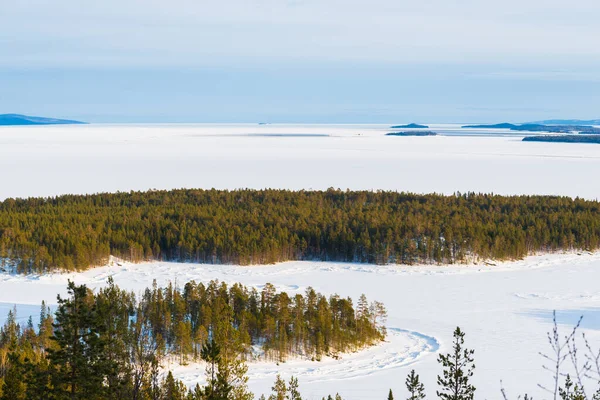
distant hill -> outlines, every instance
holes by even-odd
[[[0,125],[5,126],[11,126],[34,125],[47,125],[70,124],[86,124],[86,122],[71,120],[60,119],[40,117],[34,116],[29,116],[17,114],[0,114]]]
[[[399,125],[391,126],[392,129],[426,129],[430,127],[426,125],[415,124],[417,123],[410,123],[412,124],[404,125]]]
[[[518,128],[518,125],[513,124],[509,123],[500,123],[498,124],[494,124],[472,125],[466,125],[461,127],[463,128],[467,128],[486,129],[513,129]]]
[[[536,124],[557,125],[600,125],[600,119],[587,120],[569,119],[550,119],[552,120],[547,120],[532,122],[529,124]]]

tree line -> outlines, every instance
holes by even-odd
[[[420,263],[456,263],[471,259],[519,259],[533,252],[578,249],[597,249],[600,244],[600,202],[576,198],[549,196],[505,196],[471,193],[450,195],[331,190],[324,191],[250,190],[177,190],[85,195],[69,195],[47,198],[8,199],[0,203],[0,267],[26,273],[41,273],[55,269],[75,270],[105,264],[111,255],[130,261],[159,260],[211,263],[253,264],[297,260],[411,264]]]
[[[31,318],[25,327],[17,323],[15,312],[10,312],[6,323],[0,331],[0,399],[128,399],[153,400],[177,398],[172,393],[188,396],[188,390],[170,375],[161,374],[161,365],[168,358],[184,365],[191,360],[206,362],[209,386],[194,388],[189,399],[250,399],[246,384],[246,360],[253,360],[251,348],[262,347],[263,357],[282,363],[291,356],[319,360],[325,355],[335,357],[344,352],[353,351],[377,344],[385,338],[385,307],[379,302],[368,303],[364,295],[359,300],[355,310],[351,299],[333,295],[328,298],[308,287],[305,295],[298,294],[292,297],[267,283],[260,292],[238,284],[230,286],[214,281],[207,284],[187,282],[183,290],[174,287],[158,288],[156,284],[144,292],[138,301],[133,293],[122,290],[109,279],[107,286],[94,293],[86,287],[68,283],[68,298],[58,297],[58,307],[54,315],[42,303],[39,326],[35,327]]]

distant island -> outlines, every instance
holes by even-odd
[[[437,133],[432,131],[403,131],[401,132],[391,132],[386,134],[386,136],[437,136]]]
[[[430,126],[417,124],[415,123],[410,123],[412,124],[391,126],[392,129],[428,129],[429,127]]]
[[[86,122],[71,120],[60,119],[21,115],[22,114],[0,114],[0,126],[17,126],[40,125],[59,125],[74,124],[86,124]]]
[[[600,144],[600,135],[560,135],[556,136],[548,135],[543,136],[531,136],[523,138],[523,141],[532,142],[543,142],[566,143],[587,143]]]
[[[552,119],[548,120],[539,121],[531,122],[527,124],[534,124],[555,125],[580,125],[578,126],[585,125],[600,125],[600,119],[585,120],[573,119]]]
[[[554,125],[532,124],[522,124],[518,125],[509,123],[498,123],[500,124],[482,125],[466,125],[461,128],[489,129],[506,129],[514,131],[544,132],[555,133],[569,133],[592,134],[600,134],[600,128],[590,126],[576,125]]]

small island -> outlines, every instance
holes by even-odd
[[[461,128],[489,129],[507,129],[513,131],[541,132],[556,133],[563,133],[568,134],[568,133],[591,134],[600,134],[600,128],[584,125],[554,125],[532,124],[522,124],[518,125],[509,123],[499,123],[501,124],[479,125],[466,125]]]
[[[391,132],[386,134],[386,136],[437,136],[437,133],[432,131],[403,131],[401,132]]]
[[[541,142],[564,143],[585,143],[600,144],[600,135],[560,135],[556,136],[548,135],[542,136],[531,136],[523,138],[523,141],[528,142]]]
[[[411,124],[403,125],[399,125],[391,126],[392,129],[427,129],[430,127],[426,125],[422,125],[414,123],[409,123]]]
[[[23,115],[19,114],[0,114],[0,126],[21,126],[44,125],[55,125],[78,124],[88,124],[85,122],[71,120],[51,118],[32,116]]]

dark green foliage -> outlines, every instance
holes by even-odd
[[[302,400],[301,394],[300,394],[299,390],[299,386],[298,379],[292,376],[288,384],[288,400]]]
[[[329,394],[327,398],[323,398],[322,400],[342,400],[342,398],[338,393],[337,395],[336,393],[335,398]]]
[[[542,142],[565,143],[583,143],[600,144],[600,135],[544,135],[540,136],[528,136],[523,138],[523,141],[530,142]]]
[[[394,400],[393,393],[391,389],[390,388],[388,395],[388,400]]]
[[[443,400],[473,400],[476,388],[470,382],[475,366],[473,362],[474,351],[463,347],[465,335],[458,326],[454,332],[453,352],[445,355],[440,354],[438,358],[438,363],[443,367],[442,376],[438,376],[437,381],[440,388],[436,395]]]
[[[292,376],[287,384],[283,378],[278,374],[274,383],[271,389],[272,393],[269,395],[268,399],[261,395],[261,399],[268,400],[303,400],[299,391],[299,386],[297,378]]]
[[[202,359],[211,359],[215,366],[220,361],[211,354],[218,354],[222,358],[231,358],[230,350],[245,357],[251,344],[261,343],[267,358],[283,363],[290,354],[317,359],[323,356],[357,350],[377,343],[385,338],[385,331],[382,326],[386,313],[385,307],[379,302],[368,303],[365,296],[360,297],[358,310],[354,309],[352,299],[333,295],[328,298],[308,287],[305,297],[297,293],[292,300],[286,292],[278,293],[273,285],[267,283],[261,292],[236,283],[229,287],[225,284],[213,280],[207,285],[193,282],[185,283],[183,291],[170,285],[163,289],[154,286],[143,293],[136,316],[148,326],[151,336],[159,339],[158,347],[160,351],[180,352],[182,340],[188,343],[182,357],[197,359],[199,348]],[[189,330],[178,329],[182,322],[189,326]],[[213,339],[207,342],[209,336]]]
[[[578,132],[584,134],[600,134],[600,129],[593,126],[583,125],[549,125],[530,123],[517,125],[508,123],[499,123],[501,124],[485,125],[472,125],[462,126],[462,128],[496,129],[508,129],[514,131],[540,132],[559,133],[567,133]]]
[[[564,387],[559,388],[559,395],[561,400],[585,400],[587,399],[583,390],[579,385],[574,383],[571,378],[569,374],[567,374],[565,381]]]
[[[7,321],[0,331],[0,399],[55,400],[94,399],[172,400],[252,400],[253,396],[247,389],[247,367],[244,361],[252,344],[261,343],[268,357],[281,362],[291,354],[315,359],[327,354],[356,350],[383,340],[386,334],[379,325],[385,315],[385,308],[378,302],[369,305],[364,295],[360,298],[358,310],[354,310],[351,299],[343,299],[336,295],[327,298],[309,288],[304,296],[298,294],[292,299],[285,293],[278,293],[273,285],[267,283],[261,292],[236,284],[230,286],[214,281],[207,285],[190,282],[181,290],[170,284],[165,288],[158,288],[156,283],[137,300],[133,294],[119,289],[110,278],[107,286],[94,293],[69,281],[67,298],[59,298],[54,321],[44,303],[41,309],[38,333],[30,321],[24,329],[18,324],[15,311],[9,312]],[[163,378],[160,372],[161,359],[168,354],[207,362],[207,386],[189,391],[169,373]],[[276,381],[278,397],[283,392],[286,400],[301,400],[297,379],[293,378],[288,383]],[[188,328],[180,330],[182,322]]]
[[[288,260],[317,260],[383,263],[447,263],[460,262],[471,256],[499,259],[516,259],[535,251],[548,251],[560,249],[597,249],[600,243],[600,203],[567,197],[529,196],[510,197],[469,193],[450,196],[383,192],[356,192],[333,190],[318,192],[271,190],[253,191],[175,190],[21,199],[8,199],[0,203],[0,258],[5,265],[13,265],[21,272],[44,272],[55,268],[78,269],[106,263],[110,254],[132,261],[155,259],[217,263],[269,263]]]
[[[270,395],[268,400],[286,400],[287,396],[288,389],[286,383],[280,376],[281,375],[277,375],[274,385],[271,389],[272,390],[272,394]]]
[[[421,400],[426,397],[425,392],[424,384],[420,380],[419,375],[415,373],[415,370],[411,370],[411,373],[407,377],[406,382],[405,380],[406,387],[409,393],[408,400]]]
[[[216,344],[214,340],[209,340],[202,348],[201,353],[201,357],[207,364],[207,369],[206,371],[208,380],[204,395],[207,400],[225,400],[229,399],[233,388],[226,374],[227,370],[226,366],[224,364],[224,359],[221,354],[221,349],[218,344]]]
[[[163,393],[162,400],[185,400],[187,392],[184,384],[174,379],[171,371],[169,371],[162,386],[163,386]]]
[[[59,296],[58,301],[59,306],[57,310],[52,341],[56,343],[57,349],[48,350],[48,358],[53,369],[52,380],[55,396],[60,399],[102,399],[104,393],[103,374],[105,358],[104,347],[99,335],[99,328],[93,296],[85,285],[77,286],[69,281],[68,292],[71,298],[63,299]]]
[[[27,400],[26,394],[27,386],[24,381],[24,367],[19,355],[14,351],[10,356],[10,367],[3,377],[4,384],[2,388],[2,393],[1,400]]]

